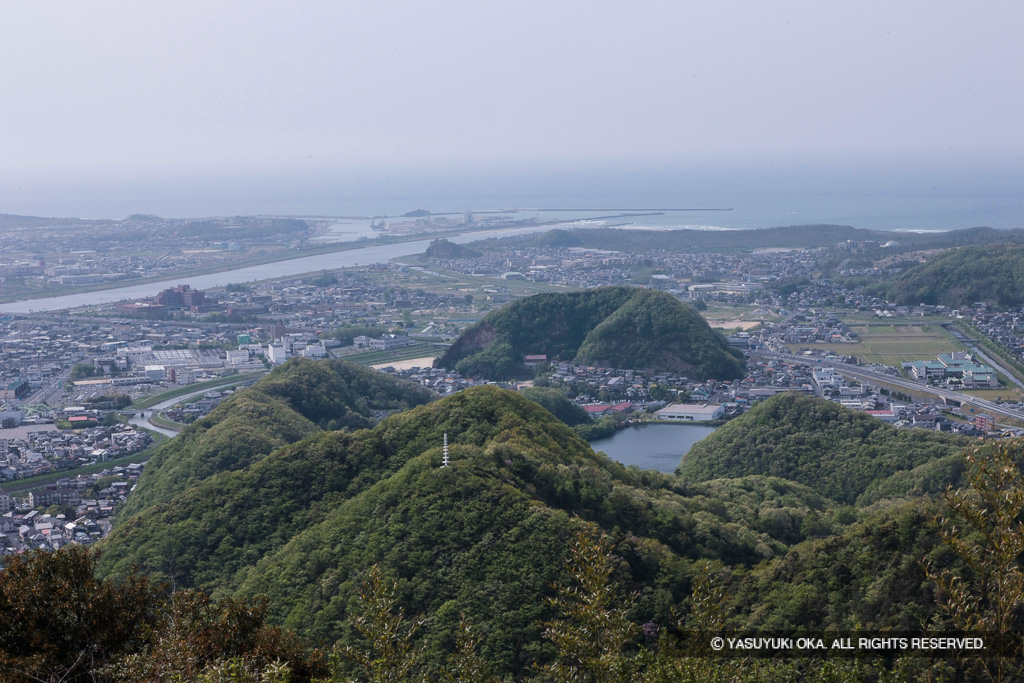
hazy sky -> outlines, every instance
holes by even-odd
[[[4,178],[145,177],[179,173],[262,172],[486,166],[561,166],[628,163],[727,163],[780,158],[946,158],[1019,160],[1024,149],[1024,3],[1014,0],[972,3],[930,0],[832,2],[668,1],[374,1],[288,2],[184,0],[168,3],[79,1],[67,2],[7,2],[0,10],[0,130],[3,134],[0,173]]]

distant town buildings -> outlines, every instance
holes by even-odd
[[[353,338],[353,345],[357,348],[365,348],[378,351],[386,351],[415,345],[416,341],[405,335],[393,334],[384,334],[374,339],[364,335]]]
[[[992,367],[975,362],[973,355],[967,352],[954,352],[938,356],[937,361],[921,360],[904,363],[903,366],[908,369],[913,378],[923,381],[940,381],[952,386],[959,386],[965,388],[994,388],[999,386],[996,372]]]

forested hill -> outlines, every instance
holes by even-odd
[[[522,680],[530,668],[550,657],[540,622],[552,618],[551,583],[568,581],[564,564],[566,544],[582,518],[598,525],[616,545],[616,581],[640,597],[629,615],[637,623],[669,624],[673,609],[683,609],[695,575],[707,560],[719,561],[723,576],[734,575],[732,608],[751,622],[787,628],[911,627],[907,619],[925,619],[936,607],[918,562],[936,546],[935,507],[925,496],[905,505],[896,500],[940,488],[951,475],[951,440],[910,429],[897,436],[879,422],[818,399],[783,395],[750,412],[754,419],[736,432],[721,428],[732,447],[741,448],[745,433],[758,457],[740,449],[746,463],[728,461],[729,477],[706,481],[626,468],[598,453],[545,409],[518,393],[482,385],[386,418],[369,430],[321,432],[205,478],[198,477],[170,497],[153,497],[130,518],[120,518],[111,536],[101,543],[100,574],[119,578],[135,565],[154,580],[171,580],[176,587],[204,586],[218,596],[267,596],[273,622],[295,629],[311,642],[353,643],[358,637],[350,627],[360,583],[373,565],[397,581],[397,597],[406,614],[432,617],[418,639],[430,668],[443,661],[462,613],[478,626],[481,653],[497,672]],[[844,590],[828,589],[829,571],[822,563],[842,567]],[[775,469],[766,454],[774,451],[796,454]],[[451,466],[440,467],[444,434],[450,442]],[[869,497],[871,508],[839,504]],[[774,470],[794,480],[757,474]],[[225,427],[225,439],[240,423]]]
[[[475,257],[480,256],[480,253],[466,246],[455,243],[443,238],[432,240],[425,252],[426,256],[441,259],[454,259]]]
[[[948,483],[955,483],[959,475],[957,455],[973,441],[963,437],[912,429],[898,429],[875,418],[824,399],[787,392],[767,400],[740,417],[731,421],[692,447],[677,470],[685,480],[700,481],[757,474],[784,478],[807,486],[840,503],[865,505],[879,498],[919,495],[944,491]]]
[[[834,247],[837,243],[851,240],[855,242],[872,241],[882,244],[892,241],[899,242],[899,249],[949,248],[970,245],[987,245],[999,243],[1024,243],[1024,230],[999,230],[983,227],[932,233],[914,233],[858,229],[850,226],[825,224],[738,230],[638,230],[609,228],[555,229],[539,234],[487,240],[473,244],[480,249],[528,247],[580,247],[611,250],[637,254],[654,251],[680,253],[708,251],[734,251],[778,247],[799,248]]]
[[[697,312],[671,295],[659,291],[625,287],[607,287],[578,292],[541,294],[520,299],[491,312],[476,324],[465,330],[450,348],[435,362],[435,366],[458,370],[464,376],[502,379],[522,375],[527,371],[523,364],[524,355],[542,354],[551,359],[614,367],[678,372],[699,379],[713,378],[730,379],[742,377],[745,367],[742,354],[729,346],[724,337],[710,328]]]
[[[424,388],[345,361],[331,360],[318,362],[303,358],[294,358],[275,369],[254,385],[236,392],[204,418],[185,428],[179,435],[157,450],[147,463],[146,474],[117,514],[124,519],[154,502],[166,501],[189,486],[221,472],[242,469],[276,449],[324,430],[353,429],[373,426],[373,412],[402,410],[431,401],[433,394]]]
[[[992,246],[973,246],[948,251],[923,264],[910,269],[891,281],[868,287],[869,292],[900,304],[908,305],[927,304],[936,305],[941,304],[955,308],[981,301],[1004,307],[1016,307],[1024,304],[1024,245],[1001,244]]]
[[[680,497],[689,491],[673,476],[631,470],[595,452],[568,427],[536,403],[515,392],[484,385],[385,419],[371,430],[324,432],[284,447],[242,468],[227,470],[193,483],[166,501],[150,503],[131,518],[121,519],[104,545],[101,567],[120,574],[136,563],[154,578],[173,578],[178,586],[202,585],[222,589],[244,586],[282,598],[281,610],[292,612],[297,597],[285,594],[298,576],[311,582],[337,575],[331,563],[366,567],[370,561],[425,563],[424,573],[456,561],[499,567],[489,553],[506,553],[500,538],[530,537],[552,557],[531,563],[540,576],[534,590],[541,591],[559,564],[560,543],[572,515],[581,515],[611,527],[624,525],[683,556],[696,558],[705,548],[741,564],[760,561],[758,546],[783,551],[783,543],[759,532],[728,534],[721,525],[734,520],[721,510],[699,524],[691,514],[705,504],[680,507]],[[797,506],[820,510],[823,499],[806,488],[785,486],[786,494],[805,500]],[[444,434],[448,434],[454,465],[448,470],[438,471]],[[321,605],[311,612],[294,611],[294,619],[314,619]],[[312,566],[272,569],[280,563],[303,564],[316,557]],[[757,495],[776,496],[767,490]]]

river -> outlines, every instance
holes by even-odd
[[[611,458],[625,465],[635,465],[643,469],[654,469],[667,473],[673,473],[683,457],[694,444],[715,431],[716,427],[688,424],[671,424],[655,423],[629,427],[619,431],[612,437],[593,441],[589,444],[596,451],[602,451]]]
[[[22,313],[70,309],[76,307],[152,297],[168,287],[186,283],[197,289],[203,290],[237,283],[288,277],[311,272],[386,262],[398,257],[423,253],[435,237],[394,244],[380,245],[369,244],[350,250],[290,259],[203,275],[188,277],[177,276],[149,284],[129,285],[112,289],[21,301],[0,305],[0,312]],[[503,237],[549,230],[556,226],[548,224],[527,227],[481,231],[476,230],[445,237],[451,241],[463,243],[494,237]]]

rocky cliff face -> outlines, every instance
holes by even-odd
[[[482,322],[472,327],[465,332],[447,349],[445,353],[434,361],[434,367],[453,367],[457,360],[489,346],[496,338],[496,333],[493,327],[487,322]]]

